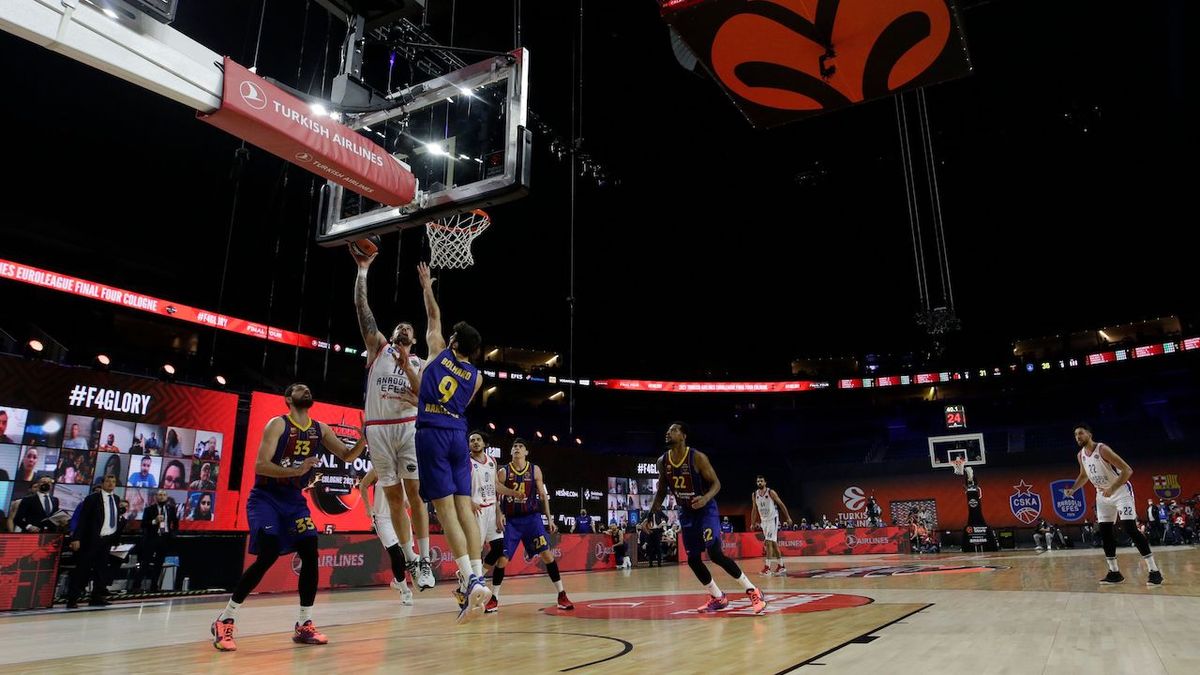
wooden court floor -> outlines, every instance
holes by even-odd
[[[418,594],[414,607],[402,607],[394,590],[378,589],[320,593],[313,619],[331,641],[327,646],[296,646],[289,639],[296,612],[295,594],[252,596],[240,611],[237,653],[218,653],[209,643],[209,625],[224,604],[224,597],[152,602],[81,611],[56,610],[0,616],[6,649],[0,651],[0,673],[113,672],[260,673],[497,673],[777,673],[807,671],[830,673],[1200,673],[1200,549],[1175,547],[1155,551],[1167,583],[1148,589],[1137,552],[1124,548],[1119,557],[1127,582],[1120,586],[1099,586],[1105,563],[1099,550],[917,556],[851,556],[789,559],[789,578],[759,577],[760,560],[743,561],[743,566],[773,601],[767,616],[750,616],[736,603],[719,616],[699,616],[690,610],[703,600],[702,590],[686,566],[570,574],[563,578],[578,609],[574,614],[552,611],[553,588],[545,576],[505,580],[499,613],[456,627],[448,585]],[[717,581],[734,599],[738,584],[713,566]]]

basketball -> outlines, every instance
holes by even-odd
[[[365,257],[370,257],[378,252],[381,239],[379,235],[370,235],[369,237],[358,240],[350,244],[352,251],[356,254]]]

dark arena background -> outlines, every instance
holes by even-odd
[[[281,670],[331,669],[487,673],[500,661],[527,672],[769,671],[1196,673],[1200,663],[1193,627],[1200,616],[1200,311],[1192,269],[1188,159],[1197,148],[1195,93],[1184,73],[1184,43],[1197,29],[1182,0],[1143,3],[989,0],[659,0],[542,2],[455,0],[0,0],[0,61],[7,65],[0,261],[0,627],[11,645],[0,657],[0,672]],[[517,441],[543,476],[542,527],[472,586],[461,617],[454,592],[476,548],[456,556],[457,530],[429,503],[429,539],[412,534],[410,567],[379,526],[378,443],[348,461],[324,446],[281,523],[317,541],[262,563],[263,430],[289,412],[288,384],[311,388],[311,415],[350,447],[362,440],[373,393],[393,405],[412,384],[370,349],[403,321],[413,326],[414,355],[428,357],[431,299],[445,339],[464,321],[481,333],[477,391],[458,418],[511,477]],[[458,384],[449,376],[405,405],[451,411]],[[286,468],[302,461],[297,421],[269,462]],[[297,590],[316,585],[315,605],[298,608]],[[116,477],[110,514],[104,475]],[[460,427],[450,457],[464,460]],[[427,294],[417,266],[431,265]]]

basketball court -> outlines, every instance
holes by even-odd
[[[772,602],[764,616],[749,615],[735,602],[717,616],[695,614],[703,592],[686,566],[570,574],[563,577],[577,607],[573,613],[546,609],[554,595],[543,576],[508,579],[499,611],[460,628],[454,624],[455,610],[443,586],[417,597],[414,607],[401,607],[395,592],[383,589],[330,592],[318,596],[315,617],[331,642],[321,647],[295,645],[289,640],[296,607],[293,593],[250,597],[239,618],[238,652],[227,654],[214,651],[208,638],[209,624],[224,605],[225,597],[128,604],[81,612],[55,610],[0,617],[0,627],[11,644],[56,643],[54,658],[32,650],[7,650],[0,657],[0,672],[40,673],[84,669],[89,671],[264,672],[495,672],[501,662],[523,672],[629,673],[662,671],[727,673],[814,670],[829,672],[958,672],[967,667],[984,672],[1087,672],[1192,673],[1200,669],[1200,654],[1190,647],[1194,623],[1200,618],[1200,585],[1195,582],[1200,553],[1190,546],[1155,550],[1166,584],[1148,589],[1135,552],[1124,548],[1119,557],[1128,581],[1122,586],[1102,587],[1103,557],[1098,549],[1032,553],[854,556],[787,559],[790,578],[754,578]],[[736,585],[714,566],[714,577],[732,597]],[[446,663],[447,653],[471,655],[456,663]],[[747,560],[743,569],[757,569],[757,561]]]

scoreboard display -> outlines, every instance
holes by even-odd
[[[966,419],[965,406],[961,405],[947,405],[945,408],[945,423],[947,429],[960,429],[967,427]]]

